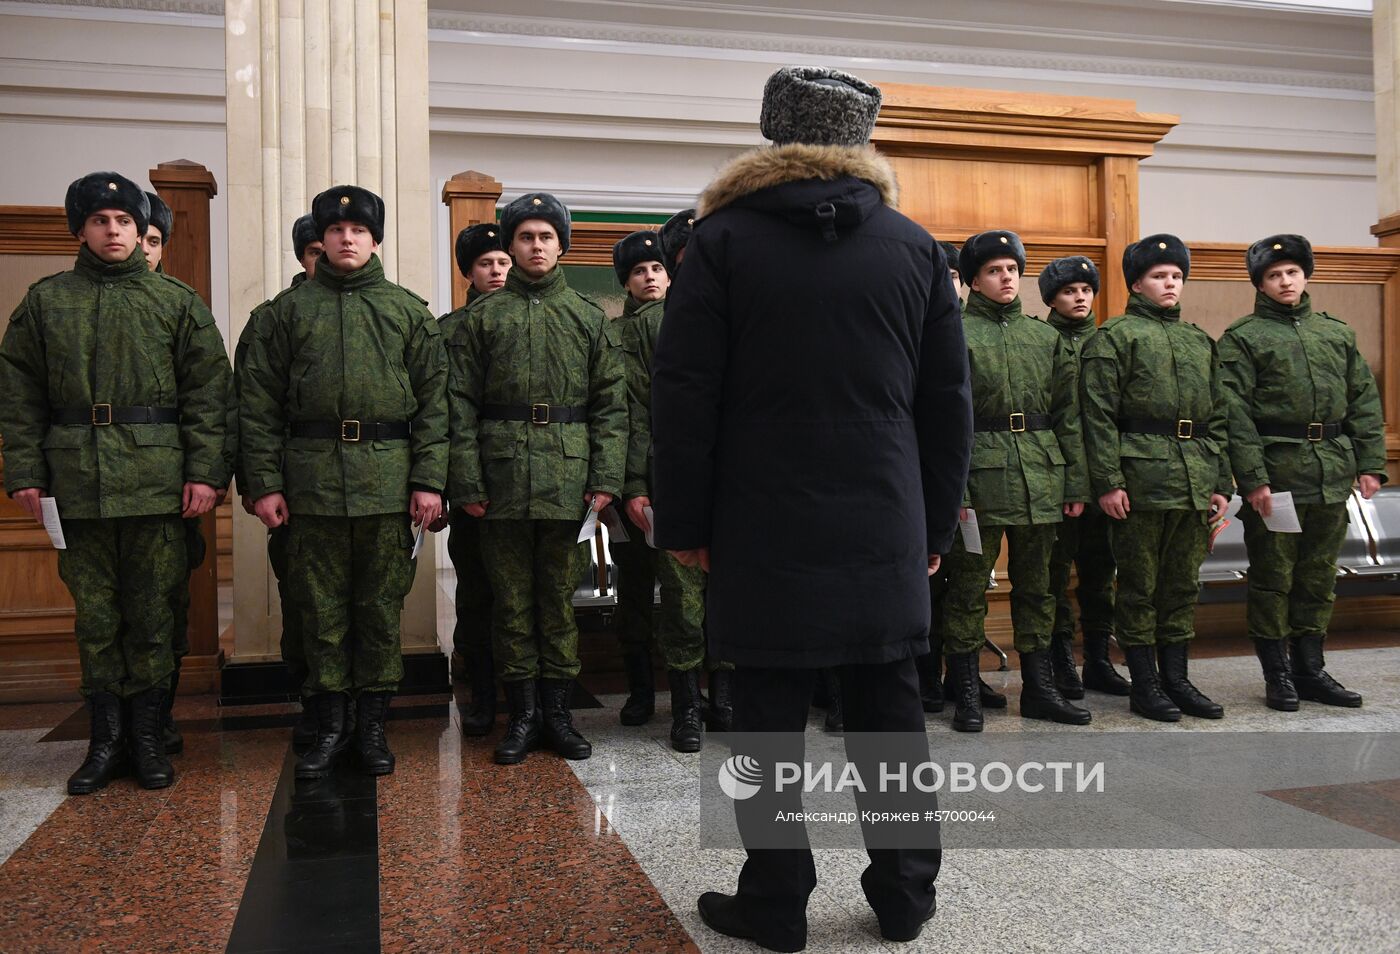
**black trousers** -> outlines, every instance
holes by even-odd
[[[806,938],[806,903],[817,882],[811,849],[750,849],[738,880],[738,897],[742,912],[749,924],[760,925],[769,941]],[[846,733],[892,732],[925,733],[925,723],[915,662],[910,657],[890,664],[838,666]],[[912,849],[866,849],[871,862],[860,878],[866,896],[884,928],[909,929],[921,924],[934,902],[934,885],[941,863],[941,850],[932,848]],[[820,669],[747,668],[740,666],[734,670],[732,687],[735,730],[741,732],[802,732],[806,728],[810,701]],[[878,770],[863,763],[848,741],[847,753],[865,779],[877,778]],[[746,802],[736,801],[736,812],[743,813]],[[742,813],[739,818],[741,833],[746,825]]]

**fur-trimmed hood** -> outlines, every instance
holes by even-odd
[[[898,186],[892,165],[871,146],[825,146],[794,143],[785,145],[760,147],[740,155],[723,168],[701,195],[698,206],[699,217],[707,216],[749,195],[782,184],[812,180],[830,181],[850,176],[869,183],[878,191],[881,202],[893,208],[897,206]]]

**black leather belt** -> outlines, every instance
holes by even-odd
[[[410,438],[411,422],[383,422],[348,420],[326,421],[294,422],[289,425],[289,436],[296,438],[338,439],[350,443],[366,440],[401,440]]]
[[[988,418],[974,418],[974,429],[978,432],[1017,432],[1047,430],[1052,429],[1052,418],[1050,414],[1014,412],[1004,417]]]
[[[179,423],[179,412],[177,408],[142,406],[116,406],[109,404],[94,404],[87,407],[75,407],[54,409],[50,413],[50,423],[56,425],[80,425],[105,426],[116,424]]]
[[[1257,421],[1256,426],[1259,436],[1304,439],[1315,442],[1339,436],[1342,432],[1341,422],[1331,423],[1318,422],[1303,424],[1293,424],[1269,421]]]
[[[1169,420],[1127,417],[1118,419],[1117,425],[1120,432],[1128,432],[1161,435],[1184,440],[1206,436],[1207,429],[1205,423],[1186,419]]]
[[[540,425],[559,423],[586,423],[588,419],[588,408],[584,406],[563,406],[537,403],[520,405],[486,404],[482,407],[481,417],[486,420],[519,421]]]

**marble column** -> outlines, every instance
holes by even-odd
[[[1373,27],[1373,58],[1376,124],[1378,223],[1372,230],[1382,245],[1400,247],[1400,88],[1400,12],[1400,0],[1375,0],[1372,17]]]
[[[252,308],[281,291],[298,269],[289,230],[317,193],[335,184],[356,184],[380,194],[386,203],[385,238],[379,253],[388,278],[427,297],[431,290],[431,236],[433,209],[429,168],[427,0],[227,0],[225,6],[229,223],[229,292],[232,336],[237,339]],[[231,662],[276,661],[281,624],[275,583],[265,558],[266,533],[259,522],[235,505],[234,548],[235,645]],[[420,552],[417,579],[404,614],[403,641],[407,651],[437,652],[435,547]]]

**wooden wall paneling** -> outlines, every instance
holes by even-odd
[[[450,232],[447,241],[449,267],[452,278],[452,310],[461,307],[466,300],[468,282],[457,267],[455,259],[455,244],[457,235],[465,228],[477,224],[496,221],[496,207],[503,190],[502,184],[487,174],[469,170],[454,175],[445,183],[442,194],[442,202],[449,207]]]

